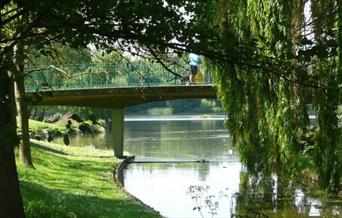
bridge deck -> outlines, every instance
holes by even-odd
[[[42,100],[38,102],[38,105],[53,105],[76,106],[85,106],[111,108],[123,108],[135,105],[157,101],[177,99],[196,98],[208,98],[215,99],[217,95],[217,91],[215,85],[206,85],[202,84],[200,85],[178,85],[168,86],[146,87],[131,87],[109,88],[91,88],[75,89],[47,91],[39,92],[42,96]],[[34,92],[26,92],[30,96],[34,95]]]

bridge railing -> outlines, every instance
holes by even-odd
[[[175,64],[168,66],[168,70],[160,64],[156,63],[140,61],[129,62],[122,61],[121,62],[101,64],[57,65],[59,66],[49,65],[45,66],[29,67],[26,68],[26,76],[25,83],[27,91],[42,90],[74,89],[81,88],[117,87],[134,87],[152,86],[175,85],[185,84],[187,82],[184,79],[178,78],[172,73],[169,70],[184,77],[184,78],[190,74],[188,65]],[[210,79],[208,74],[205,78],[203,83],[209,83]]]

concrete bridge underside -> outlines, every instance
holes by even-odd
[[[93,107],[112,108],[112,131],[114,143],[114,155],[119,158],[123,157],[124,133],[124,108],[131,106],[165,100],[198,98],[202,98],[217,99],[217,91],[214,85],[192,85],[186,86],[182,86],[170,86],[148,87],[136,87],[114,88],[102,88],[80,89],[57,90],[53,91],[40,92],[42,99],[36,104],[46,106],[50,105],[69,106],[82,106]],[[34,94],[29,92],[27,96],[31,96]]]
[[[147,103],[164,100],[198,98],[207,98],[216,99],[216,88],[211,85],[190,85],[188,86],[172,86],[150,87],[136,87],[114,88],[102,88],[80,89],[59,90],[40,92],[42,96],[42,100],[38,102],[38,105],[81,106],[99,107],[116,109]]]

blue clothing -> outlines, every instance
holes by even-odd
[[[200,56],[196,54],[190,53],[189,56],[190,65],[195,66],[199,66],[201,62],[201,58]]]

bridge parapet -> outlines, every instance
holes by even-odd
[[[186,83],[185,79],[190,73],[187,65],[181,64],[173,64],[168,66],[168,70],[160,64],[151,62],[141,61],[127,62],[129,61],[120,61],[120,62],[101,64],[86,64],[60,65],[56,66],[52,65],[48,65],[35,67],[27,67],[26,74],[29,76],[25,79],[26,91],[45,90],[60,90],[86,88],[135,87],[180,85]],[[211,80],[211,74],[204,74],[204,84],[209,84]],[[180,75],[181,77],[174,76],[175,74]]]

